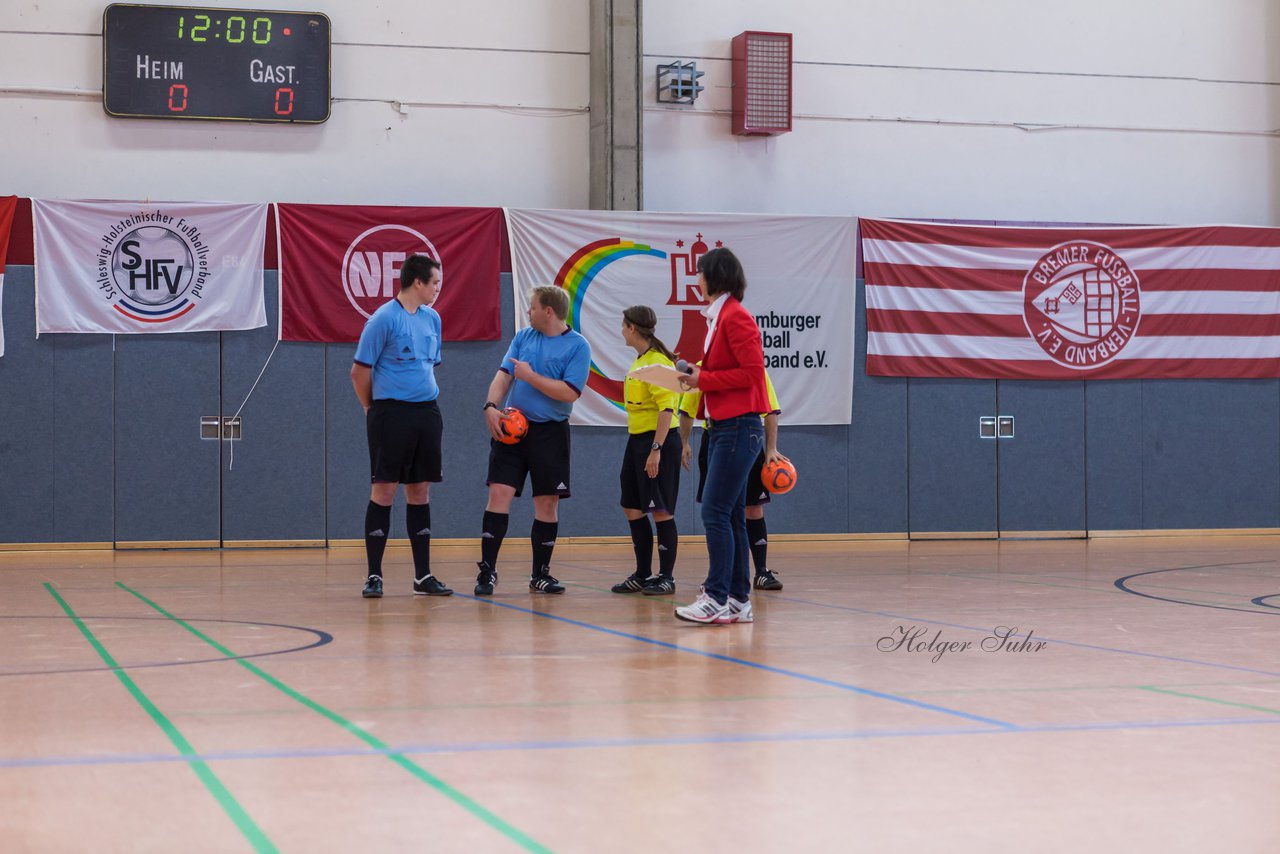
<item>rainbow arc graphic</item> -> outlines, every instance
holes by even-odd
[[[633,256],[640,255],[663,259],[668,257],[667,253],[644,244],[620,238],[607,238],[583,246],[566,261],[557,274],[554,284],[565,289],[569,293],[570,305],[567,321],[572,328],[585,335],[581,324],[582,306],[589,287],[602,270],[614,262]],[[587,386],[620,409],[624,408],[623,381],[608,378],[592,359]]]

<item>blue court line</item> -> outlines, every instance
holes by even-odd
[[[1280,677],[1280,672],[1171,656],[1057,639],[1036,635],[1036,639],[1061,645],[1187,664],[1275,677]],[[896,620],[954,628],[983,633],[989,636],[995,627],[984,628],[870,610],[771,594],[766,598],[817,607],[845,611],[873,616],[888,617]],[[1026,637],[1026,633],[1019,632],[1011,637]]]
[[[1018,725],[866,688],[754,662],[721,654],[685,647],[672,643],[616,630],[573,619],[489,599],[462,594],[457,595],[480,603],[541,617],[597,632],[746,667],[798,679],[817,684],[906,705],[921,709],[945,714],[1003,729],[1019,729]],[[727,627],[707,627],[702,631],[733,631]]]
[[[541,741],[392,746],[386,748],[344,747],[270,751],[228,751],[198,754],[187,757],[169,754],[123,754],[100,756],[33,757],[0,759],[0,770],[54,767],[78,767],[180,763],[196,760],[207,762],[351,758],[390,755],[448,755],[474,753],[506,753],[530,751],[679,746],[704,746],[779,743],[831,742],[905,738],[1015,734],[1026,735],[1092,731],[1137,731],[1255,725],[1280,725],[1280,718],[1271,716],[1264,718],[1221,718],[1172,721],[1135,721],[1050,724],[1017,728],[962,727],[910,730],[859,730],[818,733],[777,734],[773,733]]]
[[[1275,677],[1280,677],[1280,672],[1270,671],[1246,667],[1109,647],[1072,641],[1061,640],[1037,635],[1040,640],[1061,645],[1187,664]],[[984,628],[914,617],[808,600],[771,593],[762,597],[758,595],[757,601],[776,600],[873,616],[887,617],[897,620],[966,630],[990,635],[994,627]],[[578,568],[602,574],[606,571],[578,566]],[[1025,633],[1019,632],[1012,637],[1026,637]],[[1221,566],[1235,566],[1244,564],[1224,564]],[[1188,567],[1194,569],[1207,567]]]

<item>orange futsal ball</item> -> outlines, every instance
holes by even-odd
[[[521,411],[512,407],[501,410],[500,430],[502,434],[501,442],[505,444],[514,444],[518,442],[528,433],[528,421]]]
[[[785,460],[780,460],[773,462],[767,463],[762,467],[761,476],[762,484],[767,491],[773,494],[779,494],[786,493],[794,487],[797,479],[797,473],[793,464]]]

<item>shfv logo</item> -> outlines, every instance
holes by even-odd
[[[440,257],[432,243],[421,233],[407,226],[394,224],[385,224],[370,228],[358,236],[348,248],[342,261],[341,276],[344,292],[351,305],[366,318],[398,293],[400,269],[405,259],[414,254],[425,254],[438,261]],[[443,285],[443,262],[441,276]]]
[[[112,254],[112,275],[118,289],[128,298],[149,307],[162,306],[180,300],[192,283],[194,275],[193,253],[185,240],[175,232],[163,226],[146,226],[130,231],[120,240]]]
[[[208,258],[210,248],[197,224],[156,211],[143,213],[118,222],[102,238],[102,245],[97,255],[96,287],[117,311],[135,321],[151,324],[163,324],[180,318],[195,308],[210,277]]]

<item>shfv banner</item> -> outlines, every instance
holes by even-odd
[[[37,333],[60,332],[143,333],[241,330],[265,326],[263,259],[267,206],[263,204],[90,202],[34,200]]]
[[[637,354],[622,341],[622,310],[637,303],[652,306],[659,317],[657,335],[679,356],[693,362],[700,358],[707,327],[697,286],[697,260],[710,249],[728,246],[742,262],[748,283],[744,304],[760,326],[767,369],[775,385],[786,424],[848,424],[851,420],[854,349],[855,287],[855,231],[853,218],[757,215],[535,210],[507,210],[513,265],[517,329],[527,326],[528,291],[537,285],[556,285],[569,291],[569,324],[590,341],[593,359],[587,389],[574,408],[573,423],[592,425],[625,425],[621,382]]]

